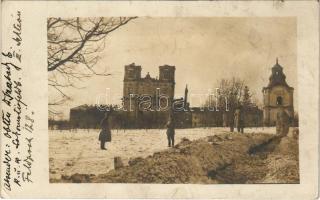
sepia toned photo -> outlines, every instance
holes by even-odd
[[[299,184],[299,112],[297,94],[297,25],[295,17],[127,17],[63,18],[53,17],[47,19],[47,31],[49,110],[49,175],[51,183],[125,183],[242,184],[274,183]]]
[[[1,34],[1,110],[2,114],[0,143],[1,149],[1,161],[0,198],[46,198],[161,199],[318,199],[319,190],[319,1],[90,1],[5,1],[1,2],[2,9]]]

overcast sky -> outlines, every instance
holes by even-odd
[[[271,68],[279,57],[279,64],[283,66],[289,85],[295,88],[294,95],[294,106],[297,111],[297,78],[296,53],[297,49],[296,26],[296,18],[290,18],[224,18],[220,17],[210,18],[191,18],[137,18],[114,32],[107,37],[105,50],[100,54],[101,58],[96,67],[97,72],[106,69],[114,75],[106,77],[94,77],[87,79],[80,85],[86,88],[79,90],[73,88],[66,90],[74,100],[62,106],[66,118],[68,118],[70,108],[83,104],[95,104],[97,96],[105,93],[106,88],[110,88],[111,94],[122,96],[124,70],[124,66],[133,62],[142,66],[142,76],[149,72],[152,77],[158,76],[158,66],[166,64],[176,66],[176,82],[175,93],[177,97],[184,93],[185,84],[189,86],[189,93],[204,93],[209,89],[214,87],[218,80],[225,78],[238,77],[245,80],[250,89],[258,100],[262,102],[262,87],[267,86],[271,72]],[[120,104],[120,97],[112,99],[112,103]],[[194,102],[192,106],[197,106],[198,102]]]

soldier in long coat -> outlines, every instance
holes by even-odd
[[[106,150],[105,145],[106,142],[111,142],[111,130],[109,122],[109,115],[107,112],[102,120],[101,119],[100,125],[101,127],[101,131],[99,135],[100,147],[102,150]]]
[[[234,116],[234,120],[235,126],[237,129],[237,131],[243,133],[244,131],[244,117],[242,109],[242,107],[238,107],[235,111]]]
[[[174,143],[175,129],[175,124],[174,120],[173,115],[170,115],[169,120],[166,126],[167,128],[167,133],[166,131],[168,142],[168,147],[172,147],[170,146],[174,147]]]
[[[288,134],[290,123],[290,118],[288,114],[282,106],[280,108],[279,106],[277,113],[276,130],[277,135],[284,136],[286,136]]]
[[[230,111],[230,113],[228,115],[228,121],[230,129],[230,132],[234,132],[234,124],[235,126],[234,119],[234,113]]]

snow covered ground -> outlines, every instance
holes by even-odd
[[[100,150],[100,145],[98,140],[99,130],[87,130],[80,129],[73,131],[49,130],[49,153],[50,175],[50,179],[60,179],[62,175],[69,175],[77,173],[92,174],[96,175],[108,172],[109,170],[113,169],[113,162],[115,156],[120,156],[125,164],[128,162],[130,158],[137,157],[146,157],[154,153],[168,148],[167,146],[166,129],[132,130],[112,130],[112,142],[106,144],[107,150]],[[210,135],[221,134],[228,132],[229,128],[205,128],[183,129],[176,129],[175,143],[178,144],[183,137],[193,140],[205,137]],[[245,129],[245,133],[275,133],[275,127],[269,128],[250,128]]]

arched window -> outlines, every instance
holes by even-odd
[[[276,102],[277,105],[282,105],[283,104],[283,100],[281,96],[278,96]]]

